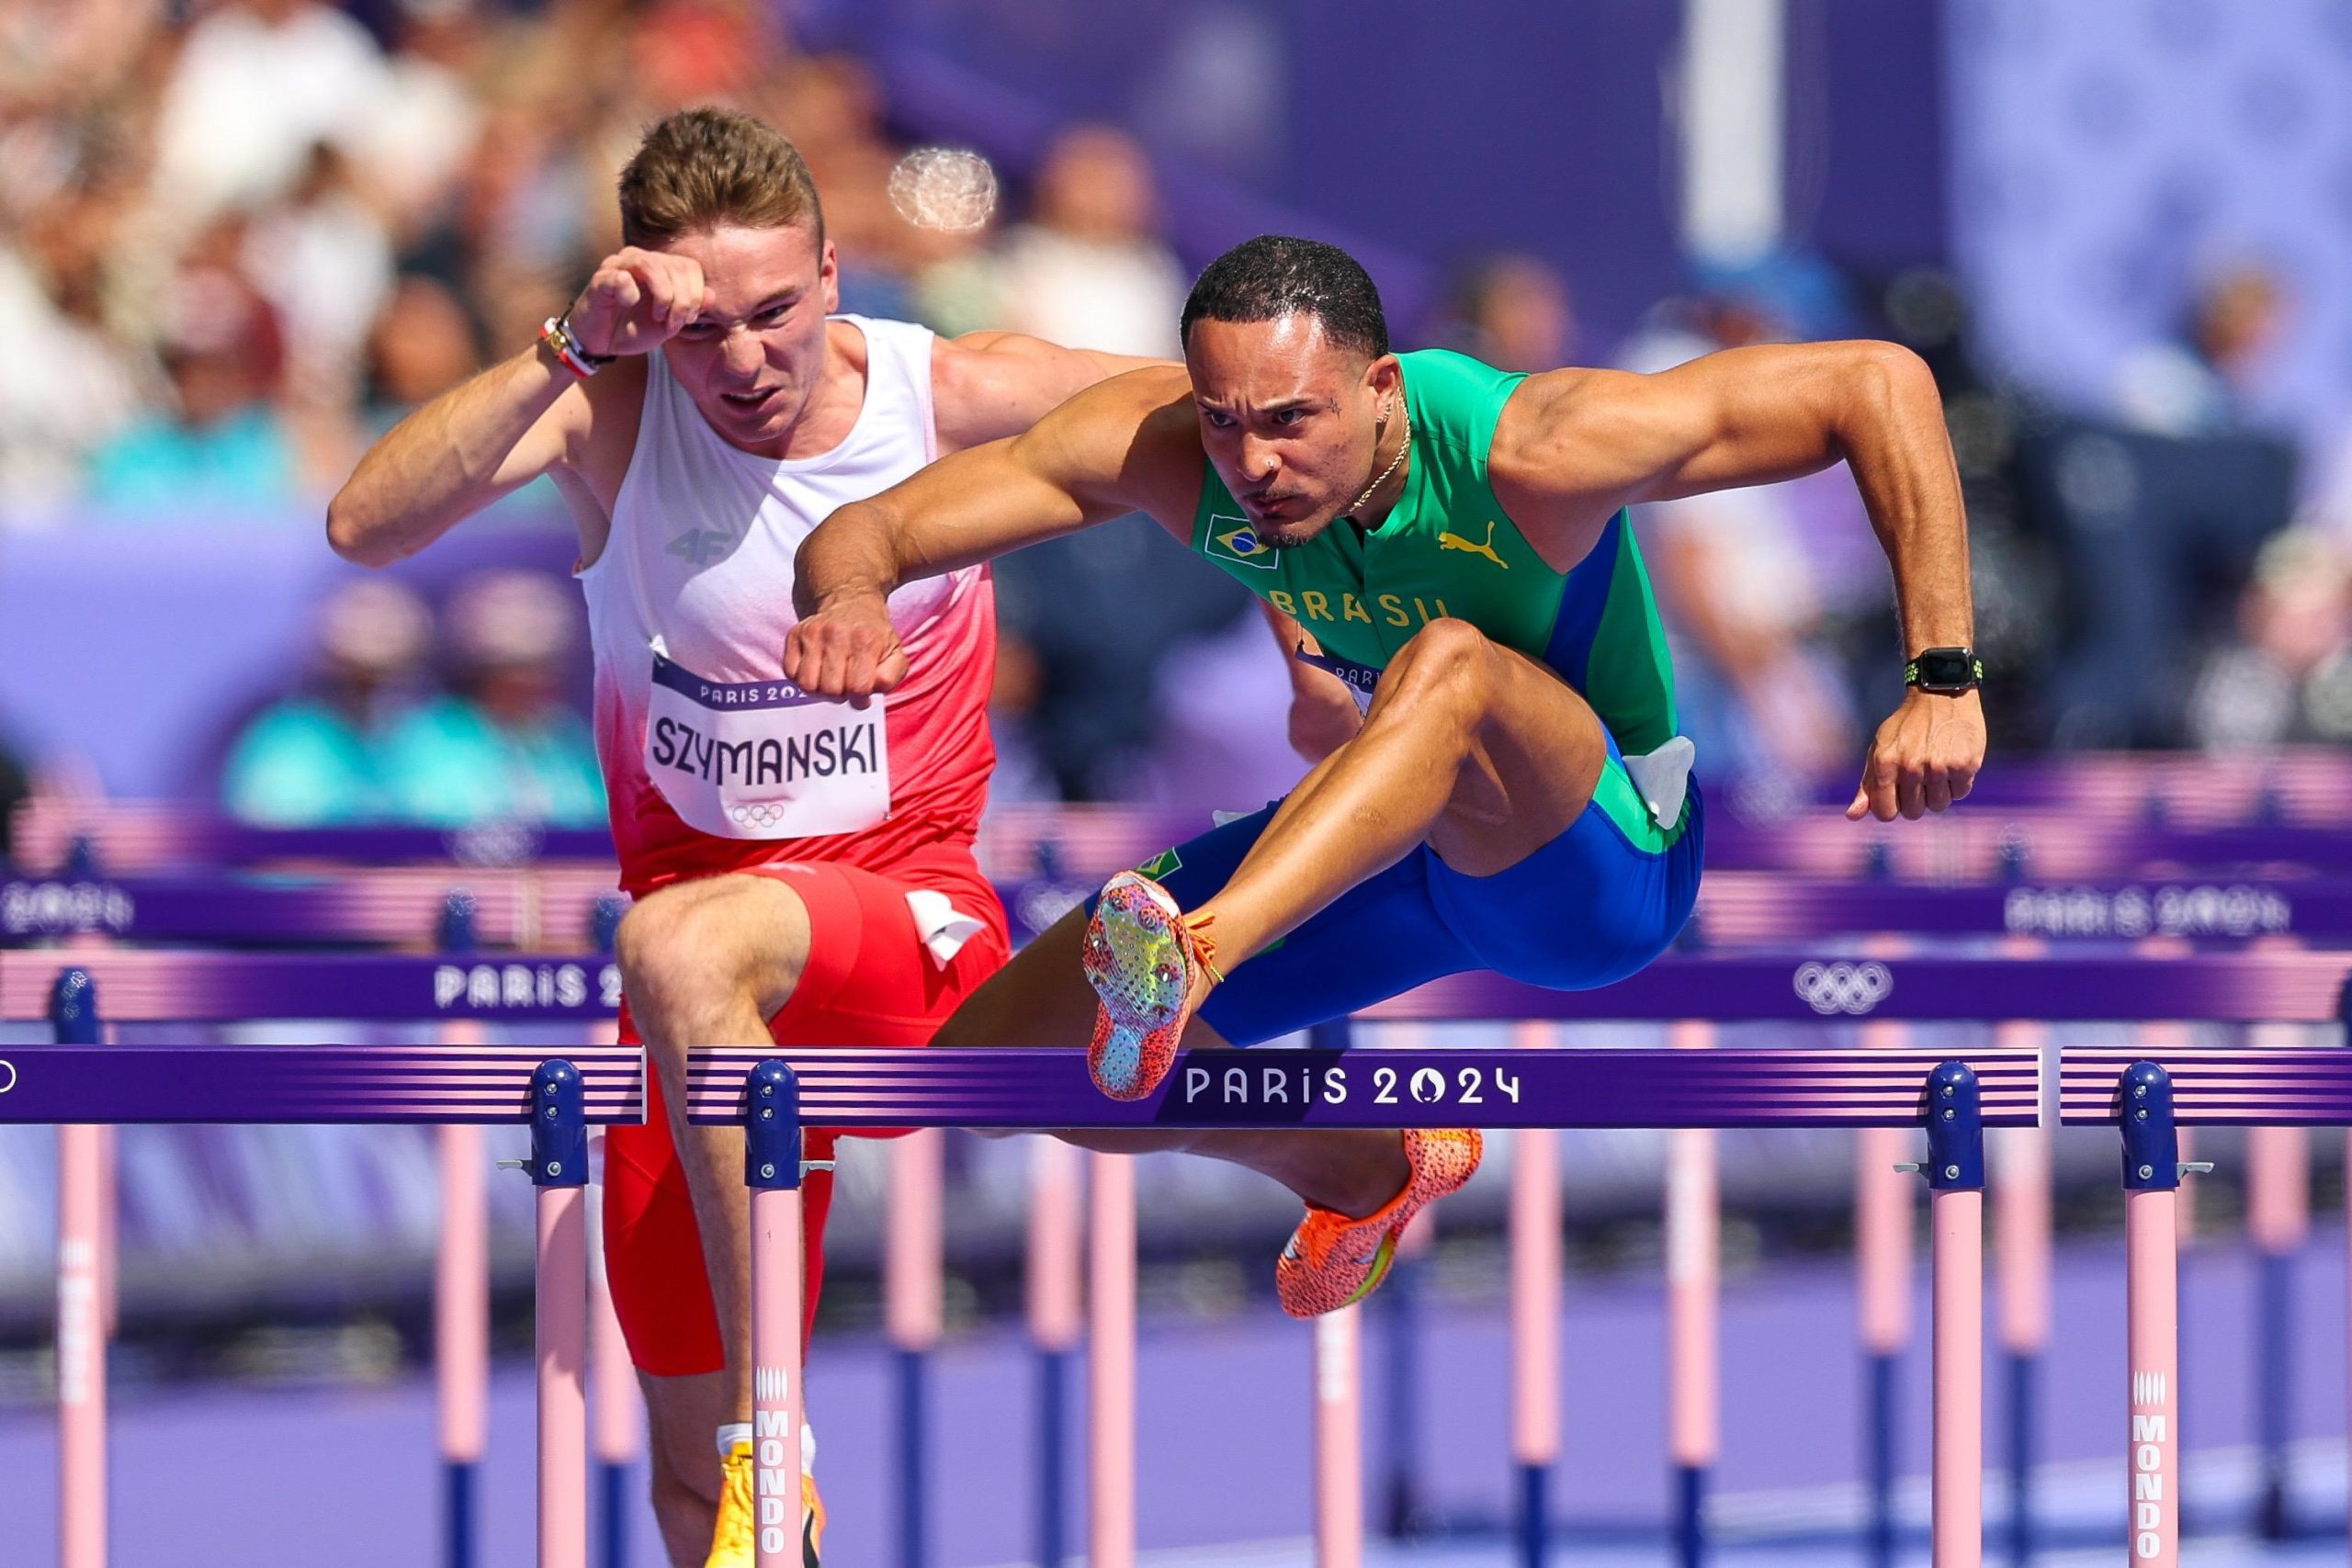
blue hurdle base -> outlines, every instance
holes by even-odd
[[[2027,1568],[2035,1552],[2032,1476],[2035,1452],[2034,1399],[2038,1378],[2038,1356],[2025,1352],[2012,1352],[2007,1359],[2008,1470],[2010,1489],[2009,1559],[2014,1568]]]
[[[2296,1533],[2290,1493],[2287,1453],[2291,1397],[2291,1371],[2293,1263],[2290,1254],[2266,1251],[2259,1257],[2256,1354],[2257,1425],[2263,1483],[2254,1528],[2265,1540],[2282,1540]]]
[[[1519,1507],[1515,1526],[1520,1568],[1543,1568],[1548,1558],[1550,1522],[1548,1512],[1548,1465],[1521,1464],[1519,1468]]]
[[[444,1468],[444,1562],[447,1568],[472,1568],[475,1562],[477,1464],[469,1461],[447,1461]]]
[[[1388,1410],[1379,1427],[1384,1435],[1383,1483],[1380,1502],[1382,1532],[1391,1540],[1409,1540],[1423,1533],[1430,1524],[1419,1486],[1418,1446],[1421,1424],[1419,1330],[1421,1259],[1398,1258],[1374,1301],[1377,1303]]]
[[[597,1487],[600,1496],[601,1522],[600,1560],[603,1568],[628,1568],[628,1510],[630,1466],[624,1462],[604,1461],[597,1465]]]
[[[896,1353],[896,1378],[898,1396],[897,1463],[899,1481],[899,1568],[924,1568],[928,1555],[926,1506],[927,1491],[926,1393],[927,1354],[921,1349],[902,1348]]]
[[[1067,1556],[1069,1505],[1066,1484],[1069,1450],[1068,1388],[1071,1352],[1066,1349],[1040,1349],[1037,1359],[1038,1440],[1037,1472],[1038,1476],[1036,1561],[1040,1568],[1059,1568]]]
[[[1675,1467],[1673,1475],[1678,1562],[1685,1568],[1699,1568],[1705,1559],[1705,1538],[1703,1512],[1707,1473],[1706,1467],[1684,1465]]]
[[[1894,1495],[1895,1474],[1896,1357],[1873,1353],[1866,1360],[1868,1426],[1866,1431],[1866,1473],[1869,1491],[1869,1516],[1866,1525],[1866,1561],[1873,1568],[1893,1568],[1896,1548]]]

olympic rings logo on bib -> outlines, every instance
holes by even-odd
[[[728,809],[729,818],[739,826],[750,828],[764,828],[774,826],[785,820],[788,814],[782,806],[771,804],[730,806]]]
[[[1892,993],[1894,982],[1891,972],[1880,963],[1805,963],[1793,975],[1794,992],[1815,1012],[1824,1016],[1867,1014]]]

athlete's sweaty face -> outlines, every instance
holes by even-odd
[[[1278,548],[1303,545],[1315,537],[1360,496],[1375,473],[1374,452],[1382,412],[1402,397],[1400,374],[1394,355],[1373,356],[1329,342],[1316,316],[1297,312],[1263,321],[1194,321],[1186,344],[1186,358],[1194,393],[1203,446],[1216,471],[1248,515],[1261,542]]]
[[[778,457],[823,374],[827,343],[826,316],[838,306],[838,272],[833,248],[807,223],[773,228],[722,227],[684,235],[666,248],[670,254],[689,257],[700,266],[713,303],[666,344],[669,367],[707,422],[729,444],[761,456]]]

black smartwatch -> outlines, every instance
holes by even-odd
[[[1905,685],[1935,694],[1955,695],[1978,687],[1984,677],[1982,660],[1968,648],[1943,647],[1926,649],[1905,665]]]

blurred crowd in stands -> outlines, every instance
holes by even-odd
[[[577,610],[567,587],[542,574],[508,570],[484,573],[458,584],[436,617],[419,595],[393,579],[360,578],[333,593],[320,608],[316,663],[301,690],[271,702],[242,728],[224,763],[222,788],[227,807],[248,821],[291,826],[395,821],[445,827],[516,820],[574,828],[602,827],[605,812],[602,783],[587,723],[566,699],[566,670],[577,655]]]
[[[945,333],[1001,326],[1117,352],[1170,354],[1188,271],[1160,227],[1150,161],[1120,130],[1072,124],[1015,180],[997,223],[967,234],[907,222],[888,190],[901,147],[873,77],[854,59],[797,51],[771,0],[0,0],[0,518],[208,516],[224,530],[311,513],[377,434],[482,366],[522,348],[618,237],[611,179],[648,118],[684,102],[730,101],[777,124],[808,158],[843,262],[843,309],[921,320]],[[2213,273],[2183,305],[2178,333],[2126,358],[2105,408],[2054,408],[1973,356],[1964,299],[1940,274],[1851,281],[1806,256],[1690,276],[1622,343],[1580,333],[1569,283],[1539,256],[1460,258],[1439,320],[1394,322],[1401,346],[1442,342],[1516,370],[1586,362],[1653,371],[1722,346],[1857,333],[1896,337],[1925,355],[1940,378],[1970,509],[1997,747],[2221,746],[2352,739],[2352,452],[2303,454],[2246,416],[2269,344],[2296,327],[2292,295],[2255,261]],[[576,710],[579,606],[558,579],[503,576],[466,584],[433,614],[405,589],[380,581],[339,592],[320,612],[316,670],[236,741],[221,785],[233,809],[267,821],[597,817],[596,779]],[[1289,782],[1272,648],[1230,584],[1136,519],[1002,563],[1001,798],[1239,794]],[[1679,652],[1687,724],[1712,774],[1735,780],[1751,808],[1852,766],[1900,681],[1884,568],[1850,485],[1838,470],[1786,485],[1654,507],[1639,525]]]

